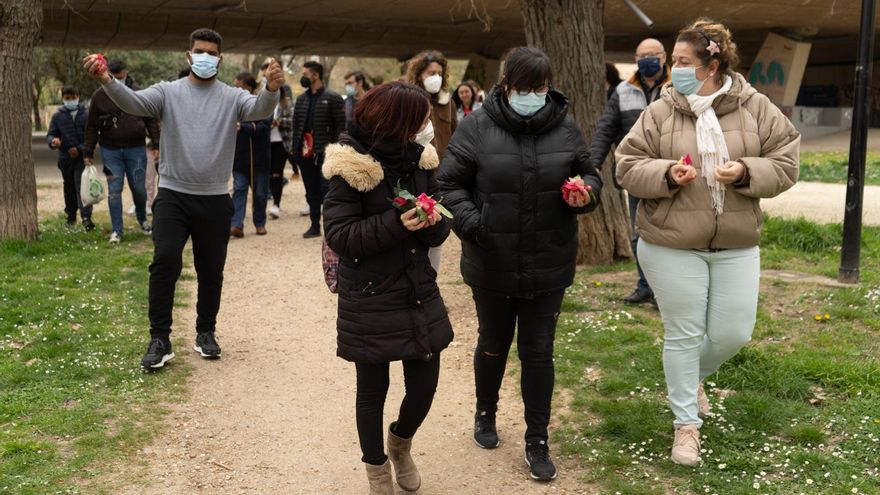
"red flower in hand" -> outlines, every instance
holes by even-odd
[[[404,207],[408,204],[408,200],[405,199],[399,196],[393,199],[393,203],[397,206],[400,207]]]
[[[563,184],[562,189],[563,200],[568,201],[570,196],[572,192],[576,192],[587,193],[591,190],[590,186],[586,185],[581,177],[574,177],[569,179]]]
[[[693,162],[691,156],[687,154],[679,160],[679,163],[686,166],[692,166]]]
[[[107,61],[105,57],[102,54],[98,53],[95,58],[95,60],[97,63],[94,70],[94,74],[99,75],[107,72],[108,68]]]
[[[430,197],[426,193],[422,193],[421,195],[416,198],[416,206],[421,209],[426,213],[428,217],[432,217],[434,215],[434,211],[437,204],[436,200]]]

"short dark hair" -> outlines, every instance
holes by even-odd
[[[367,91],[372,87],[367,80],[365,75],[361,70],[352,71],[345,75],[344,79],[347,79],[353,76],[357,82],[361,82],[365,91]]]
[[[249,87],[252,93],[257,87],[257,83],[255,77],[251,73],[247,72],[243,72],[236,75],[235,79],[242,82],[245,85]]]
[[[123,60],[119,59],[113,59],[108,62],[107,66],[110,73],[115,74],[127,70],[127,65]]]
[[[525,46],[512,48],[505,58],[504,71],[501,84],[509,89],[524,90],[531,90],[540,88],[546,84],[553,84],[553,73],[550,60],[547,54],[538,48]]]
[[[356,104],[354,112],[354,119],[357,125],[366,132],[371,134],[376,142],[386,139],[399,141],[402,145],[406,143],[419,131],[431,109],[430,95],[423,89],[412,84],[401,82],[390,82],[376,86],[372,89]]]
[[[64,85],[61,89],[61,91],[62,97],[70,95],[71,96],[77,96],[79,95],[78,91],[76,87],[72,85]]]
[[[303,66],[310,70],[318,75],[319,79],[323,81],[324,68],[322,64],[314,61],[306,61]]]
[[[203,41],[213,43],[217,45],[218,51],[222,51],[222,36],[217,32],[208,28],[200,28],[192,32],[190,36],[190,50],[194,45],[195,41]]]

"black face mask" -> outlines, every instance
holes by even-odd
[[[303,76],[300,81],[301,86],[305,88],[310,88],[311,84],[311,79],[305,76]]]

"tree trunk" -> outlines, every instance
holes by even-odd
[[[0,240],[14,238],[36,240],[38,225],[36,184],[31,145],[30,97],[32,93],[32,52],[42,27],[42,3],[38,0],[5,0],[0,6],[0,89],[0,147],[0,236]]]
[[[40,111],[40,100],[42,93],[42,86],[37,76],[34,76],[33,81],[33,93],[32,108],[33,114],[34,130],[41,131],[43,130],[42,121]]]
[[[604,27],[603,22],[604,0],[522,0],[521,4],[527,43],[545,51],[552,60],[556,80],[554,84],[569,96],[572,112],[588,144],[607,103],[604,89],[605,64],[604,55]],[[611,175],[611,167],[606,163],[601,174],[604,185],[599,209],[580,218],[578,263],[593,265],[608,264],[633,257],[630,242],[631,229],[629,221],[627,201],[622,191],[614,187]]]

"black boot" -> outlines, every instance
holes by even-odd
[[[321,237],[321,232],[320,227],[314,224],[303,234],[303,238],[307,239]]]

